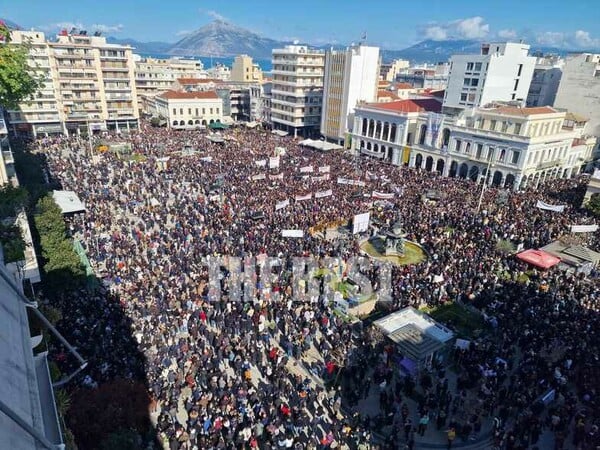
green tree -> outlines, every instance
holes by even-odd
[[[100,450],[142,450],[142,441],[140,436],[135,430],[124,430],[122,429],[112,433],[103,440],[100,446]]]
[[[15,217],[21,208],[27,206],[28,198],[28,194],[27,190],[21,187],[15,187],[8,183],[6,186],[0,188],[0,220],[9,217]]]
[[[587,203],[586,208],[592,212],[596,216],[600,217],[600,194],[596,193],[591,196],[591,197],[589,202]]]
[[[16,109],[21,101],[32,98],[39,89],[41,85],[44,75],[38,72],[28,64],[29,43],[25,43],[16,45],[10,43],[10,33],[7,27],[2,23],[0,23],[0,105],[8,109]]]
[[[25,260],[25,252],[26,246],[24,241],[22,238],[20,228],[16,225],[5,225],[0,222],[0,245],[3,249],[4,263],[10,263]]]

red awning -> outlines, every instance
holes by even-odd
[[[541,250],[530,249],[520,253],[516,255],[519,259],[540,268],[547,269],[557,264],[561,261],[560,258],[554,256],[548,253]]]

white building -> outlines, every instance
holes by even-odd
[[[573,176],[585,168],[596,140],[587,143],[580,141],[581,131],[565,124],[567,113],[548,107],[522,108],[510,106],[495,106],[490,108],[477,108],[453,118],[432,116],[419,125],[419,140],[412,146],[409,166],[437,172],[445,176],[468,178],[479,183],[485,180],[488,184],[505,187],[520,188],[537,185],[545,180]]]
[[[377,100],[377,90],[380,59],[379,48],[360,45],[349,47],[345,50],[339,51],[331,50],[326,52],[323,100],[320,130],[322,135],[327,139],[343,145],[347,132],[352,128],[354,109],[358,102],[373,102]]]
[[[562,74],[562,69],[564,65],[564,60],[556,56],[549,56],[545,57],[538,57],[536,63],[526,102],[527,106],[531,107],[538,106],[553,106],[561,78]]]
[[[16,31],[11,31],[11,39],[13,43],[18,44],[26,42],[30,43],[29,64],[45,76],[44,86],[34,99],[21,102],[18,110],[8,110],[9,128],[14,134],[24,134],[36,136],[40,133],[63,133],[67,134],[110,129],[137,128],[139,115],[137,93],[135,84],[134,61],[131,47],[107,43],[105,37],[82,34],[68,34],[65,30],[58,35],[56,41],[48,41],[43,33],[35,31]]]
[[[206,71],[208,78],[216,79],[223,81],[229,81],[231,78],[231,69],[227,66],[218,62],[217,64],[210,68]]]
[[[529,45],[518,43],[508,43],[496,43],[482,44],[480,54],[453,55],[450,60],[451,65],[448,83],[444,100],[444,112],[451,114],[456,114],[467,108],[482,106],[499,101],[506,102],[511,101],[524,107],[537,58],[528,56]]]
[[[135,54],[135,81],[138,97],[153,97],[159,93],[170,89],[177,78],[206,78],[207,75],[203,68],[203,64],[200,60],[184,59],[175,57],[166,59],[152,58],[141,58]]]
[[[590,134],[600,137],[600,54],[583,53],[568,56],[565,63],[562,76],[554,105],[555,107],[567,109],[569,111],[589,118],[588,127],[586,131]]]
[[[447,85],[448,81],[450,67],[450,63],[439,63],[437,64],[423,64],[401,69],[396,73],[394,81],[410,84],[413,88],[434,89],[445,89]]]
[[[391,82],[395,81],[397,75],[403,70],[409,68],[410,64],[408,60],[397,59],[389,63],[380,65],[380,77],[384,80]]]
[[[167,118],[167,127],[178,129],[192,129],[205,127],[210,124],[217,122],[223,122],[223,101],[215,91],[180,92],[170,90],[157,95],[154,99],[154,104],[155,114]]]
[[[274,129],[282,130],[297,135],[308,137],[318,134],[321,121],[321,115],[325,58],[324,52],[310,49],[306,46],[298,45],[289,45],[282,49],[273,49],[272,54],[272,87],[271,116]]]

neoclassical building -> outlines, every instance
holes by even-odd
[[[361,153],[397,165],[402,164],[430,171],[436,171],[445,176],[468,178],[476,181],[514,189],[537,185],[545,180],[573,176],[581,172],[592,159],[597,139],[584,135],[585,122],[580,118],[576,124],[569,113],[548,107],[525,108],[501,105],[485,108],[470,109],[455,118],[441,115],[429,99],[414,99],[375,105],[364,105],[357,109],[354,125],[353,148]]]

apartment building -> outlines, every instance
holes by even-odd
[[[395,81],[397,75],[403,70],[409,68],[410,64],[408,60],[397,59],[389,63],[385,63],[380,64],[380,79],[390,82]]]
[[[30,46],[29,61],[34,69],[44,74],[44,85],[35,98],[21,103],[18,109],[8,111],[9,127],[13,134],[23,134],[35,136],[42,134],[63,133],[67,134],[112,129],[124,129],[137,128],[139,116],[137,93],[135,83],[135,66],[131,47],[107,43],[105,37],[95,35],[89,36],[83,32],[79,34],[70,34],[63,30],[54,41],[48,41],[43,33],[35,31],[24,31],[16,30],[11,32],[12,42],[16,44],[28,42]]]
[[[564,65],[564,60],[557,56],[542,56],[537,58],[531,82],[526,101],[527,107],[542,106],[553,106],[555,101],[556,96],[562,75],[562,69]]]
[[[520,106],[524,106],[531,82],[537,58],[528,56],[529,45],[518,43],[483,43],[479,54],[453,55],[450,60],[451,66],[444,101],[444,112],[448,114],[456,114],[467,108],[483,106],[492,102],[505,101],[511,101]]]
[[[195,79],[206,78],[207,74],[204,70],[202,60],[184,59],[175,57],[166,59],[152,58],[142,58],[134,54],[135,64],[135,82],[138,97],[142,103],[144,97],[153,97],[159,93],[171,89],[174,82],[180,78],[188,78]]]
[[[324,87],[322,105],[322,112],[320,130],[322,135],[328,140],[343,145],[353,123],[354,109],[358,102],[373,102],[377,100],[377,94],[380,59],[379,48],[360,45],[356,45],[341,51],[332,50],[326,51],[325,62]]]
[[[234,58],[232,67],[230,80],[234,82],[248,82],[261,83],[263,76],[262,71],[259,65],[253,62],[252,56],[244,55],[239,55]]]
[[[430,64],[418,65],[406,68],[402,68],[396,73],[393,81],[410,84],[413,88],[432,89],[445,89],[448,83],[450,64],[446,63],[440,63],[436,64]]]
[[[561,79],[554,104],[555,107],[567,109],[569,111],[583,116],[589,119],[587,132],[595,136],[600,136],[600,54],[582,53],[568,56],[565,62]]]
[[[272,78],[271,119],[273,124],[273,128],[291,133],[295,136],[299,135],[307,137],[318,135],[321,121],[321,114],[325,57],[324,52],[311,49],[302,45],[289,45],[282,49],[273,49],[272,54]]]

